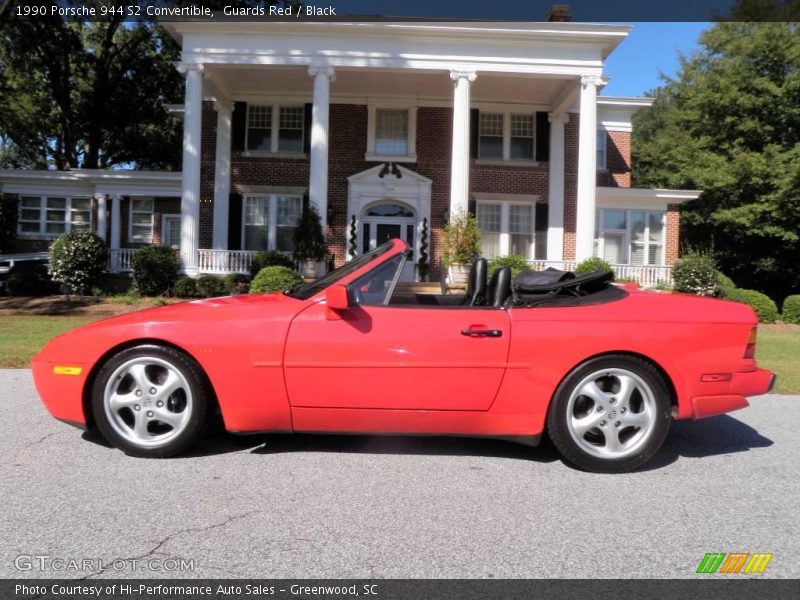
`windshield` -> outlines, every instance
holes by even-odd
[[[323,277],[311,282],[300,285],[286,292],[288,296],[302,300],[307,299],[329,286],[357,270],[366,264],[389,251],[393,246],[392,240],[387,242],[373,250],[349,262],[330,272]]]

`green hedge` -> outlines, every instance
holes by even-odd
[[[729,295],[731,291],[737,289],[736,285],[731,278],[718,271],[716,275],[716,284],[719,296],[725,298]]]
[[[200,297],[207,298],[222,296],[229,294],[224,277],[207,274],[198,277],[196,281],[196,286],[197,292]]]
[[[226,293],[229,294],[238,294],[247,293],[249,290],[250,278],[246,275],[239,273],[232,273],[224,277]]]
[[[529,269],[531,268],[526,258],[520,255],[510,255],[506,256],[501,256],[490,259],[488,267],[488,275],[490,278],[496,269],[502,267],[507,266],[511,267],[513,278],[522,270]]]
[[[132,261],[133,279],[133,285],[140,295],[153,296],[164,294],[172,290],[178,278],[179,268],[179,262],[175,251],[171,246],[163,245],[142,247],[134,253]]]
[[[800,295],[791,295],[786,298],[783,303],[782,320],[787,323],[800,324]]]
[[[754,290],[741,289],[737,288],[727,292],[726,299],[747,304],[754,310],[758,318],[761,323],[774,323],[778,318],[778,312],[776,304],[769,297],[762,293]]]
[[[254,278],[263,268],[270,266],[282,266],[294,270],[294,263],[291,258],[279,251],[271,250],[273,251],[260,251],[253,256],[250,269],[250,279]]]
[[[104,241],[96,234],[86,231],[75,231],[61,235],[57,238],[50,248],[49,269],[49,274],[52,280],[65,286],[68,292],[79,294],[88,293],[105,271],[108,255],[107,247]]]
[[[675,262],[672,269],[673,285],[675,291],[703,296],[715,296],[718,291],[718,279],[719,271],[717,271],[714,259],[709,255],[698,253],[689,253]]]
[[[291,269],[281,266],[270,266],[262,269],[253,280],[250,286],[250,293],[284,291],[303,283],[302,277]]]
[[[597,257],[590,257],[578,263],[574,270],[575,273],[590,273],[598,270],[613,271],[611,265],[606,261]]]
[[[183,298],[196,298],[198,295],[195,279],[187,276],[182,276],[174,283],[173,290],[176,297]]]

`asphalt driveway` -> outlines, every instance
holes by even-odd
[[[170,571],[169,575],[184,577],[590,577],[691,577],[706,552],[770,552],[775,555],[762,577],[800,577],[800,397],[771,395],[753,399],[751,407],[728,416],[674,425],[664,449],[646,470],[624,475],[589,475],[564,466],[549,444],[534,450],[499,441],[434,438],[295,436],[236,438],[216,431],[194,455],[168,460],[133,459],[74,428],[51,419],[36,396],[29,370],[0,370],[3,418],[0,433],[0,577],[87,577],[162,576],[163,572],[105,568],[73,569],[70,560],[92,559],[109,566],[116,559],[157,559],[174,568],[177,560],[193,561],[193,571]]]

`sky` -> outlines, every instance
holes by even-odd
[[[625,23],[634,26],[629,35],[606,60],[605,73],[610,81],[600,94],[608,96],[640,96],[661,84],[660,73],[673,77],[679,68],[678,53],[688,54],[697,46],[700,33],[711,26],[711,23],[686,22],[678,23],[654,22]]]

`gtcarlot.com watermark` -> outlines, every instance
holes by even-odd
[[[80,558],[56,556],[44,554],[24,554],[16,557],[14,561],[15,568],[20,571],[53,572],[57,573],[110,571],[119,572],[144,572],[148,571],[161,572],[172,572],[195,571],[195,559],[171,558],[117,558],[113,559],[93,558]]]

